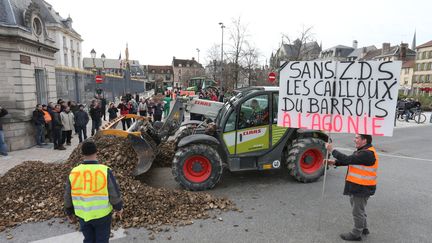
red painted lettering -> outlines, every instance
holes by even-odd
[[[352,116],[348,116],[348,133],[352,133],[358,134],[359,132],[358,128],[359,120],[359,116],[355,117],[356,120],[354,122],[354,118]],[[353,129],[354,132],[352,132],[351,128],[352,129]]]
[[[107,181],[107,179],[104,173],[100,170],[96,170],[94,176],[94,186],[95,190],[93,190],[93,192],[97,192],[102,190],[106,185]],[[102,183],[99,188],[98,186],[98,177],[102,182]]]
[[[338,114],[338,115],[335,116],[333,120],[333,127],[334,131],[339,132],[342,130],[343,124],[342,116]],[[339,123],[339,124],[336,123],[340,122]]]
[[[312,120],[311,129],[314,130],[321,130],[321,123],[320,114],[316,113],[312,115]]]
[[[78,180],[80,176],[80,172],[78,171],[76,172],[71,172],[71,176],[73,177],[72,179],[71,186],[71,190],[80,190],[83,188],[81,187],[77,187],[77,185],[76,185]]]
[[[377,136],[384,136],[384,134],[383,133],[379,133],[378,134],[377,129],[379,130],[382,127],[381,124],[376,124],[379,123],[385,119],[383,118],[374,117],[373,119],[372,117],[372,135]]]
[[[331,131],[332,129],[332,116],[331,114],[327,114],[323,116],[322,121],[322,130],[327,131]]]
[[[368,134],[368,129],[367,125],[368,127],[367,118],[369,117],[365,114],[363,122],[364,122],[364,133],[362,134]]]
[[[300,113],[298,113],[298,128],[303,129],[308,129],[307,127],[303,127],[302,124],[302,114]],[[311,115],[309,114],[310,113],[306,114],[306,118],[307,118]]]
[[[92,182],[93,178],[92,174],[90,170],[85,170],[83,173],[83,180],[84,190],[87,190],[87,183],[89,184],[90,188],[91,191],[92,189]]]
[[[291,127],[291,118],[289,114],[290,113],[284,112],[283,117],[282,126],[285,127]]]

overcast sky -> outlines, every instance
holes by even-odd
[[[358,40],[358,46],[376,45],[380,49],[383,42],[389,42],[393,45],[398,44],[402,41],[411,44],[415,29],[417,33],[417,46],[432,39],[432,1],[424,0],[410,1],[392,0],[375,0],[347,1],[337,0],[315,1],[308,0],[290,1],[266,0],[262,1],[226,0],[211,1],[201,0],[152,0],[148,1],[128,0],[76,0],[72,1],[58,0],[47,0],[65,19],[69,14],[73,20],[73,28],[83,37],[82,49],[84,57],[89,57],[92,47],[96,50],[98,58],[103,52],[108,58],[118,58],[121,51],[123,59],[126,43],[129,44],[130,59],[139,60],[141,64],[164,65],[171,65],[172,57],[184,59],[197,58],[197,47],[200,51],[200,62],[205,63],[209,48],[215,44],[221,45],[221,29],[218,23],[222,22],[226,25],[224,45],[229,41],[227,32],[232,24],[232,20],[240,17],[243,24],[247,26],[249,41],[260,50],[262,65],[270,56],[271,52],[277,50],[280,45],[282,33],[293,38],[297,37],[304,26],[313,26],[313,33],[318,42],[322,42],[324,49],[340,44],[352,46],[352,40]]]

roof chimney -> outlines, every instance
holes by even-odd
[[[355,49],[359,48],[358,47],[358,41],[357,40],[353,40],[353,45],[351,46]]]
[[[400,51],[399,56],[400,54],[400,60],[405,60],[407,55],[408,44],[406,43],[401,43],[400,47]]]
[[[388,53],[390,50],[390,43],[383,43],[382,46],[382,54]]]
[[[195,60],[193,56],[192,59],[193,62]]]

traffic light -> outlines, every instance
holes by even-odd
[[[101,88],[97,88],[99,89],[96,89],[96,93],[100,95],[101,93],[102,95],[103,91]]]

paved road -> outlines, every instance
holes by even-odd
[[[196,221],[193,225],[178,228],[156,235],[156,242],[342,242],[337,234],[350,230],[352,223],[348,198],[342,196],[345,168],[331,169],[327,173],[327,184],[324,204],[320,201],[322,185],[322,180],[309,184],[297,183],[281,171],[262,173],[225,173],[222,182],[210,193],[231,198],[243,212],[230,212],[217,215],[223,220],[213,219]],[[374,140],[380,156],[379,183],[376,196],[370,199],[367,207],[369,224],[371,234],[364,242],[431,242],[432,234],[432,195],[432,180],[430,175],[432,171],[432,126],[427,126],[396,129],[392,138],[381,137]],[[66,224],[55,223],[50,227],[47,222],[22,225],[10,231],[14,240],[6,241],[6,232],[0,233],[0,242],[25,242],[58,236],[53,242],[72,242],[79,239],[79,234],[63,236],[76,230]],[[173,180],[168,168],[153,170],[146,181],[155,186],[179,187]],[[148,230],[142,229],[126,229],[127,233],[116,237],[112,242],[139,242],[148,241]],[[353,135],[332,135],[336,147],[347,153],[353,149]],[[320,207],[322,209],[321,230],[318,229]]]

